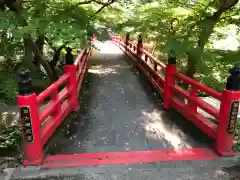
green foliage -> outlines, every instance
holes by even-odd
[[[89,46],[87,39],[94,33],[97,33],[100,28],[96,25],[101,23],[107,17],[103,15],[94,15],[94,12],[102,5],[98,5],[90,3],[85,5],[78,6],[75,4],[79,1],[71,0],[62,0],[56,1],[52,0],[48,1],[42,0],[32,0],[30,1],[23,1],[22,3],[23,8],[18,15],[11,11],[0,12],[0,31],[1,35],[0,44],[0,59],[3,60],[0,66],[0,93],[5,99],[14,100],[16,96],[16,89],[17,85],[16,78],[13,74],[16,63],[20,62],[25,58],[24,53],[23,38],[26,34],[30,34],[34,41],[40,35],[44,35],[48,40],[52,47],[57,48],[64,44],[71,46],[75,52],[77,48],[84,48]],[[36,73],[36,69],[32,69],[33,83],[37,84],[41,83],[47,85],[47,83],[43,81],[42,74]],[[4,67],[8,64],[7,59],[11,59],[12,63],[12,68],[7,69]],[[98,34],[106,37],[106,32],[102,31],[104,32]],[[22,25],[23,19],[25,19],[25,26]],[[52,57],[47,57],[47,60],[51,60]],[[42,87],[45,85],[39,85]]]
[[[0,136],[0,148],[5,148],[3,149],[10,148],[19,148],[20,144],[21,135],[20,134],[20,127],[7,127],[7,128],[4,126],[0,124],[1,131]]]
[[[131,7],[132,16],[126,16],[127,18],[123,23],[114,25],[118,25],[118,31],[122,34],[126,34],[126,32],[130,32],[132,39],[136,39],[137,34],[142,34],[144,42],[149,42],[155,45],[155,51],[158,53],[168,53],[172,51],[177,55],[178,59],[179,70],[185,73],[187,68],[186,66],[188,63],[187,54],[191,53],[196,61],[197,69],[196,77],[203,83],[220,91],[224,89],[227,76],[228,76],[228,69],[239,60],[237,52],[231,51],[224,52],[220,50],[214,50],[212,45],[213,41],[226,39],[228,35],[225,31],[235,29],[229,24],[239,24],[239,17],[240,5],[239,3],[229,10],[222,14],[221,18],[215,25],[209,18],[217,11],[220,6],[218,1],[199,0],[193,3],[187,0],[181,0],[177,1],[171,0],[166,0],[162,1],[156,0],[154,2],[142,3],[142,1],[138,1],[138,3],[135,7]],[[200,39],[205,45],[205,50],[198,48]],[[208,31],[205,30],[209,30],[210,34],[210,38],[208,38]],[[211,29],[211,26],[214,26],[213,33]],[[221,3],[226,1],[222,0]]]
[[[12,64],[5,64],[9,61],[4,62],[0,63],[0,97],[4,97],[5,100],[10,101],[14,101],[16,99],[17,91],[17,82],[16,77],[13,72],[14,70],[10,69],[13,67],[9,66]]]
[[[1,79],[0,77],[0,93],[3,94],[6,99],[12,101],[16,99],[17,91],[17,84],[15,79],[13,79],[11,74],[6,74],[6,76],[2,76],[0,75]],[[3,78],[4,77],[6,78]]]
[[[16,64],[25,60],[23,38],[29,33],[34,41],[40,35],[44,35],[48,40],[47,52],[50,52],[50,48],[55,49],[64,44],[70,45],[73,49],[89,47],[87,39],[95,33],[100,40],[106,40],[108,36],[107,28],[111,28],[113,32],[123,34],[130,32],[133,39],[136,39],[138,34],[142,35],[144,41],[154,44],[155,50],[158,54],[166,54],[173,51],[179,59],[178,63],[179,68],[182,72],[186,71],[188,62],[187,53],[193,54],[196,60],[197,70],[197,78],[202,82],[220,91],[224,88],[228,72],[228,68],[239,60],[239,51],[224,51],[214,49],[212,45],[214,40],[224,39],[227,37],[225,31],[226,27],[231,24],[238,25],[238,38],[240,37],[239,24],[239,12],[240,7],[239,3],[229,10],[223,13],[220,19],[216,22],[208,19],[217,11],[221,4],[228,2],[232,2],[232,0],[199,0],[194,3],[188,0],[127,0],[120,0],[116,2],[104,9],[99,13],[95,14],[103,5],[93,2],[88,4],[76,5],[82,1],[74,0],[31,0],[27,1],[22,1],[22,10],[17,14],[10,11],[0,12],[0,57],[1,61],[0,68],[0,95],[9,100],[15,100],[17,87],[17,80],[15,76],[15,70]],[[42,73],[31,68],[34,86],[39,86],[38,90],[47,85]],[[5,144],[11,144],[15,142],[5,137],[2,139]],[[205,50],[198,48],[200,40],[203,42]],[[49,61],[53,58],[48,55],[47,60]],[[13,138],[16,134],[12,133],[9,137]],[[63,56],[65,51],[61,51]]]
[[[3,99],[8,102],[16,102],[17,86],[16,67],[18,63],[24,62],[27,58],[24,53],[24,48],[23,39],[27,34],[31,35],[34,42],[39,35],[44,35],[47,39],[49,46],[45,46],[44,49],[48,54],[46,58],[48,62],[53,57],[49,56],[50,48],[57,48],[64,44],[71,46],[74,50],[74,52],[79,48],[83,49],[89,46],[87,39],[94,33],[98,32],[98,28],[97,24],[101,24],[106,16],[102,15],[98,16],[93,14],[103,5],[89,3],[85,5],[76,5],[76,3],[80,1],[72,0],[57,0],[59,1],[51,0],[48,1],[44,0],[32,0],[28,1],[21,1],[23,4],[20,12],[16,13],[8,10],[4,12],[0,11],[0,81],[0,99]],[[20,135],[19,132],[19,127],[7,127],[0,123],[0,148],[17,147]],[[30,69],[35,92],[38,93],[46,87],[48,83],[44,78],[44,74],[35,68]],[[106,36],[106,32],[103,31],[100,35]],[[25,64],[22,65],[24,68]]]

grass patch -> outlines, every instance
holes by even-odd
[[[234,151],[238,151],[239,153],[240,149],[240,118],[237,119],[237,123],[236,127],[234,140],[233,149]]]

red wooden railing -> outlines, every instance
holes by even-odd
[[[234,91],[224,90],[220,93],[211,88],[176,71],[176,64],[169,64],[165,65],[145,51],[139,43],[135,45],[126,38],[125,43],[120,36],[112,36],[111,40],[135,61],[140,70],[145,74],[159,92],[163,99],[164,108],[169,109],[170,107],[174,108],[187,119],[191,121],[207,135],[215,140],[215,149],[221,156],[231,156],[236,154],[232,150],[234,136],[234,132],[237,118],[238,107],[240,98],[240,91]],[[220,109],[219,109],[197,96],[198,92],[203,92],[221,102]],[[197,111],[198,107],[216,119],[216,123],[207,118]],[[185,90],[176,83],[177,78],[191,87],[191,90]],[[185,98],[180,98],[174,94],[178,93]],[[184,100],[187,99],[187,104]]]
[[[78,100],[78,96],[84,76],[87,70],[87,66],[88,58],[91,53],[91,49],[87,49],[80,53],[77,57],[73,65],[66,65],[64,68],[64,74],[57,81],[53,83],[46,89],[38,95],[33,93],[26,95],[18,95],[17,99],[21,115],[21,127],[24,140],[24,156],[25,158],[24,165],[40,165],[44,157],[44,152],[43,147],[69,113],[72,111],[77,111],[79,105]],[[40,106],[49,96],[51,100],[48,103]],[[59,91],[60,87],[63,87],[62,90]]]
[[[236,120],[230,118],[235,116],[238,109],[236,102],[239,102],[240,96],[239,91],[233,91],[225,90],[220,93],[200,83],[195,80],[191,79],[176,71],[176,63],[166,65],[159,61],[142,48],[142,44],[135,45],[129,41],[127,46],[119,37],[112,36],[112,41],[129,55],[136,63],[139,68],[148,78],[163,97],[164,105],[166,109],[173,107],[184,116],[191,121],[205,133],[216,141],[215,148],[218,153],[225,156],[229,156],[235,154],[232,150],[233,139]],[[25,158],[24,165],[40,165],[44,157],[44,152],[43,147],[67,115],[72,111],[76,111],[79,107],[78,98],[78,93],[81,88],[82,81],[87,70],[87,65],[88,59],[91,54],[91,49],[87,49],[79,54],[74,64],[65,66],[64,70],[65,74],[41,93],[37,95],[28,91],[24,94],[19,94],[17,98],[21,117],[21,126],[24,143],[24,152]],[[221,102],[221,107],[218,109],[197,96],[198,91],[204,92],[208,94]],[[212,122],[197,111],[197,108],[201,108],[216,119],[217,123]],[[176,84],[176,78],[191,86],[191,91],[185,90]],[[188,101],[187,105],[184,100],[175,95],[176,93],[180,94]],[[40,104],[50,97],[51,100],[48,103],[41,106]],[[92,41],[97,39],[93,36]],[[59,92],[60,87],[62,88]],[[235,112],[233,111],[235,107]]]

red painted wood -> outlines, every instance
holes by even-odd
[[[235,152],[232,151],[233,142],[235,134],[236,133],[231,134],[227,134],[228,124],[231,118],[231,103],[234,101],[239,101],[240,97],[240,95],[239,91],[233,91],[225,90],[221,93],[223,94],[222,97],[223,97],[220,108],[219,116],[219,120],[217,132],[216,141],[216,147],[215,147],[218,153],[224,156],[231,156],[235,155]]]
[[[52,84],[46,89],[37,96],[37,100],[38,104],[39,104],[44,101],[47,97],[49,97],[54,90],[59,88],[62,85],[67,82],[67,81],[69,77],[67,74],[64,74],[64,75],[60,77],[57,81]]]
[[[149,53],[141,49],[142,53],[141,57],[137,56],[137,54],[133,51],[131,47],[136,47],[130,41],[130,48],[122,42],[118,40],[112,40],[135,61],[137,65],[144,74],[149,77],[149,79],[152,83],[155,88],[159,89],[163,88],[161,85],[164,85],[163,98],[164,102],[164,106],[167,110],[171,106],[173,107],[186,118],[191,121],[199,128],[209,136],[216,140],[215,148],[218,153],[225,156],[230,156],[236,154],[232,152],[233,138],[234,135],[227,135],[227,131],[228,121],[230,117],[230,107],[232,100],[240,100],[240,93],[238,92],[226,91],[225,89],[221,94],[215,90],[210,88],[203,84],[180,73],[176,71],[176,65],[170,64],[165,67],[165,66],[156,62],[154,68],[147,63],[149,59],[154,61],[155,63],[156,59],[152,57]],[[208,103],[196,96],[198,91],[198,90],[206,93],[221,101],[221,106],[220,110]],[[218,126],[208,119],[202,115],[197,112],[197,107],[201,108],[209,114],[216,118],[218,122]],[[185,90],[175,84],[175,77],[181,80],[192,87],[192,91]],[[157,70],[158,65],[165,70],[165,79],[162,83]],[[172,92],[176,92],[184,96],[188,101],[187,105],[182,101],[174,96]]]
[[[187,105],[183,104],[185,103],[179,99],[175,97],[171,99],[171,106],[172,106],[180,113],[186,118],[191,121],[200,129],[210,137],[214,139],[216,138],[216,133],[217,125],[210,121],[202,115],[198,113],[195,113],[191,111],[186,111],[186,109],[188,109]]]
[[[174,74],[176,73],[176,64],[167,64],[166,68],[165,81],[164,92],[163,101],[163,105],[165,109],[169,109],[170,107],[170,103],[172,96],[173,98],[174,93],[171,87],[175,84],[175,78]]]
[[[18,106],[19,108],[23,107],[27,107],[29,108],[31,121],[33,137],[33,142],[31,143],[27,143],[26,141],[24,144],[23,143],[25,160],[32,162],[33,162],[33,165],[38,165],[42,161],[44,156],[43,145],[41,139],[41,132],[39,119],[38,112],[37,97],[35,93],[25,96],[20,96],[20,94],[17,98]],[[22,135],[23,133],[23,119],[20,119],[21,129]]]
[[[191,149],[168,150],[155,150],[141,151],[119,152],[93,153],[80,154],[68,155],[61,155],[49,156],[46,158],[40,168],[55,168],[79,166],[94,166],[98,165],[117,164],[129,164],[140,163],[161,162],[174,161],[197,160],[210,160],[215,159],[220,157],[210,150],[205,148],[189,148]]]
[[[176,92],[180,94],[190,102],[194,104],[205,111],[209,114],[212,115],[217,121],[219,116],[218,113],[219,115],[219,110],[215,107],[214,107],[210,104],[206,102],[202,99],[198,97],[194,96],[191,96],[191,94],[182,88],[177,85],[173,86],[172,89]],[[192,113],[193,110],[190,108]],[[196,112],[195,110],[194,112]]]
[[[31,118],[33,133],[34,142],[24,144],[24,152],[25,156],[24,165],[40,165],[44,155],[43,147],[58,127],[69,113],[71,111],[75,111],[79,108],[78,96],[78,92],[79,82],[81,85],[83,76],[85,73],[87,68],[86,66],[86,62],[91,50],[84,50],[77,58],[74,64],[70,65],[66,65],[64,68],[65,72],[58,80],[53,83],[41,93],[37,97],[35,93],[28,96],[18,96],[18,107],[27,106],[30,108]],[[44,105],[38,111],[38,107],[48,96],[52,96],[50,102]],[[58,93],[58,88],[65,84],[65,87]],[[79,73],[81,77],[77,81],[77,76]],[[61,106],[62,101],[66,99],[66,101]]]
[[[184,81],[184,83],[191,85],[197,88],[201,91],[206,93],[211,96],[219,100],[221,100],[221,96],[222,94],[213,89],[212,89],[201,83],[184,75],[178,72],[175,73],[176,77]]]

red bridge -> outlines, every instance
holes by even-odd
[[[174,58],[169,57],[168,64],[164,64],[142,48],[142,41],[134,45],[128,38],[124,40],[117,36],[112,36],[111,41],[104,43],[108,51],[92,54],[92,47],[80,53],[74,63],[65,66],[65,74],[41,93],[37,95],[30,90],[31,82],[27,71],[22,72],[19,87],[18,103],[21,116],[21,122],[24,151],[24,166],[32,166],[36,165],[44,168],[112,164],[119,164],[151,162],[190,160],[208,160],[218,158],[222,156],[234,156],[232,149],[234,133],[239,103],[240,91],[225,90],[220,93],[195,80],[191,79],[180,73],[176,69],[176,62]],[[200,91],[220,102],[220,108],[198,96]],[[92,43],[96,45],[102,44],[94,37]],[[180,81],[189,86],[186,90],[181,86]],[[212,119],[205,116],[203,111]],[[114,54],[113,50],[119,52]]]

